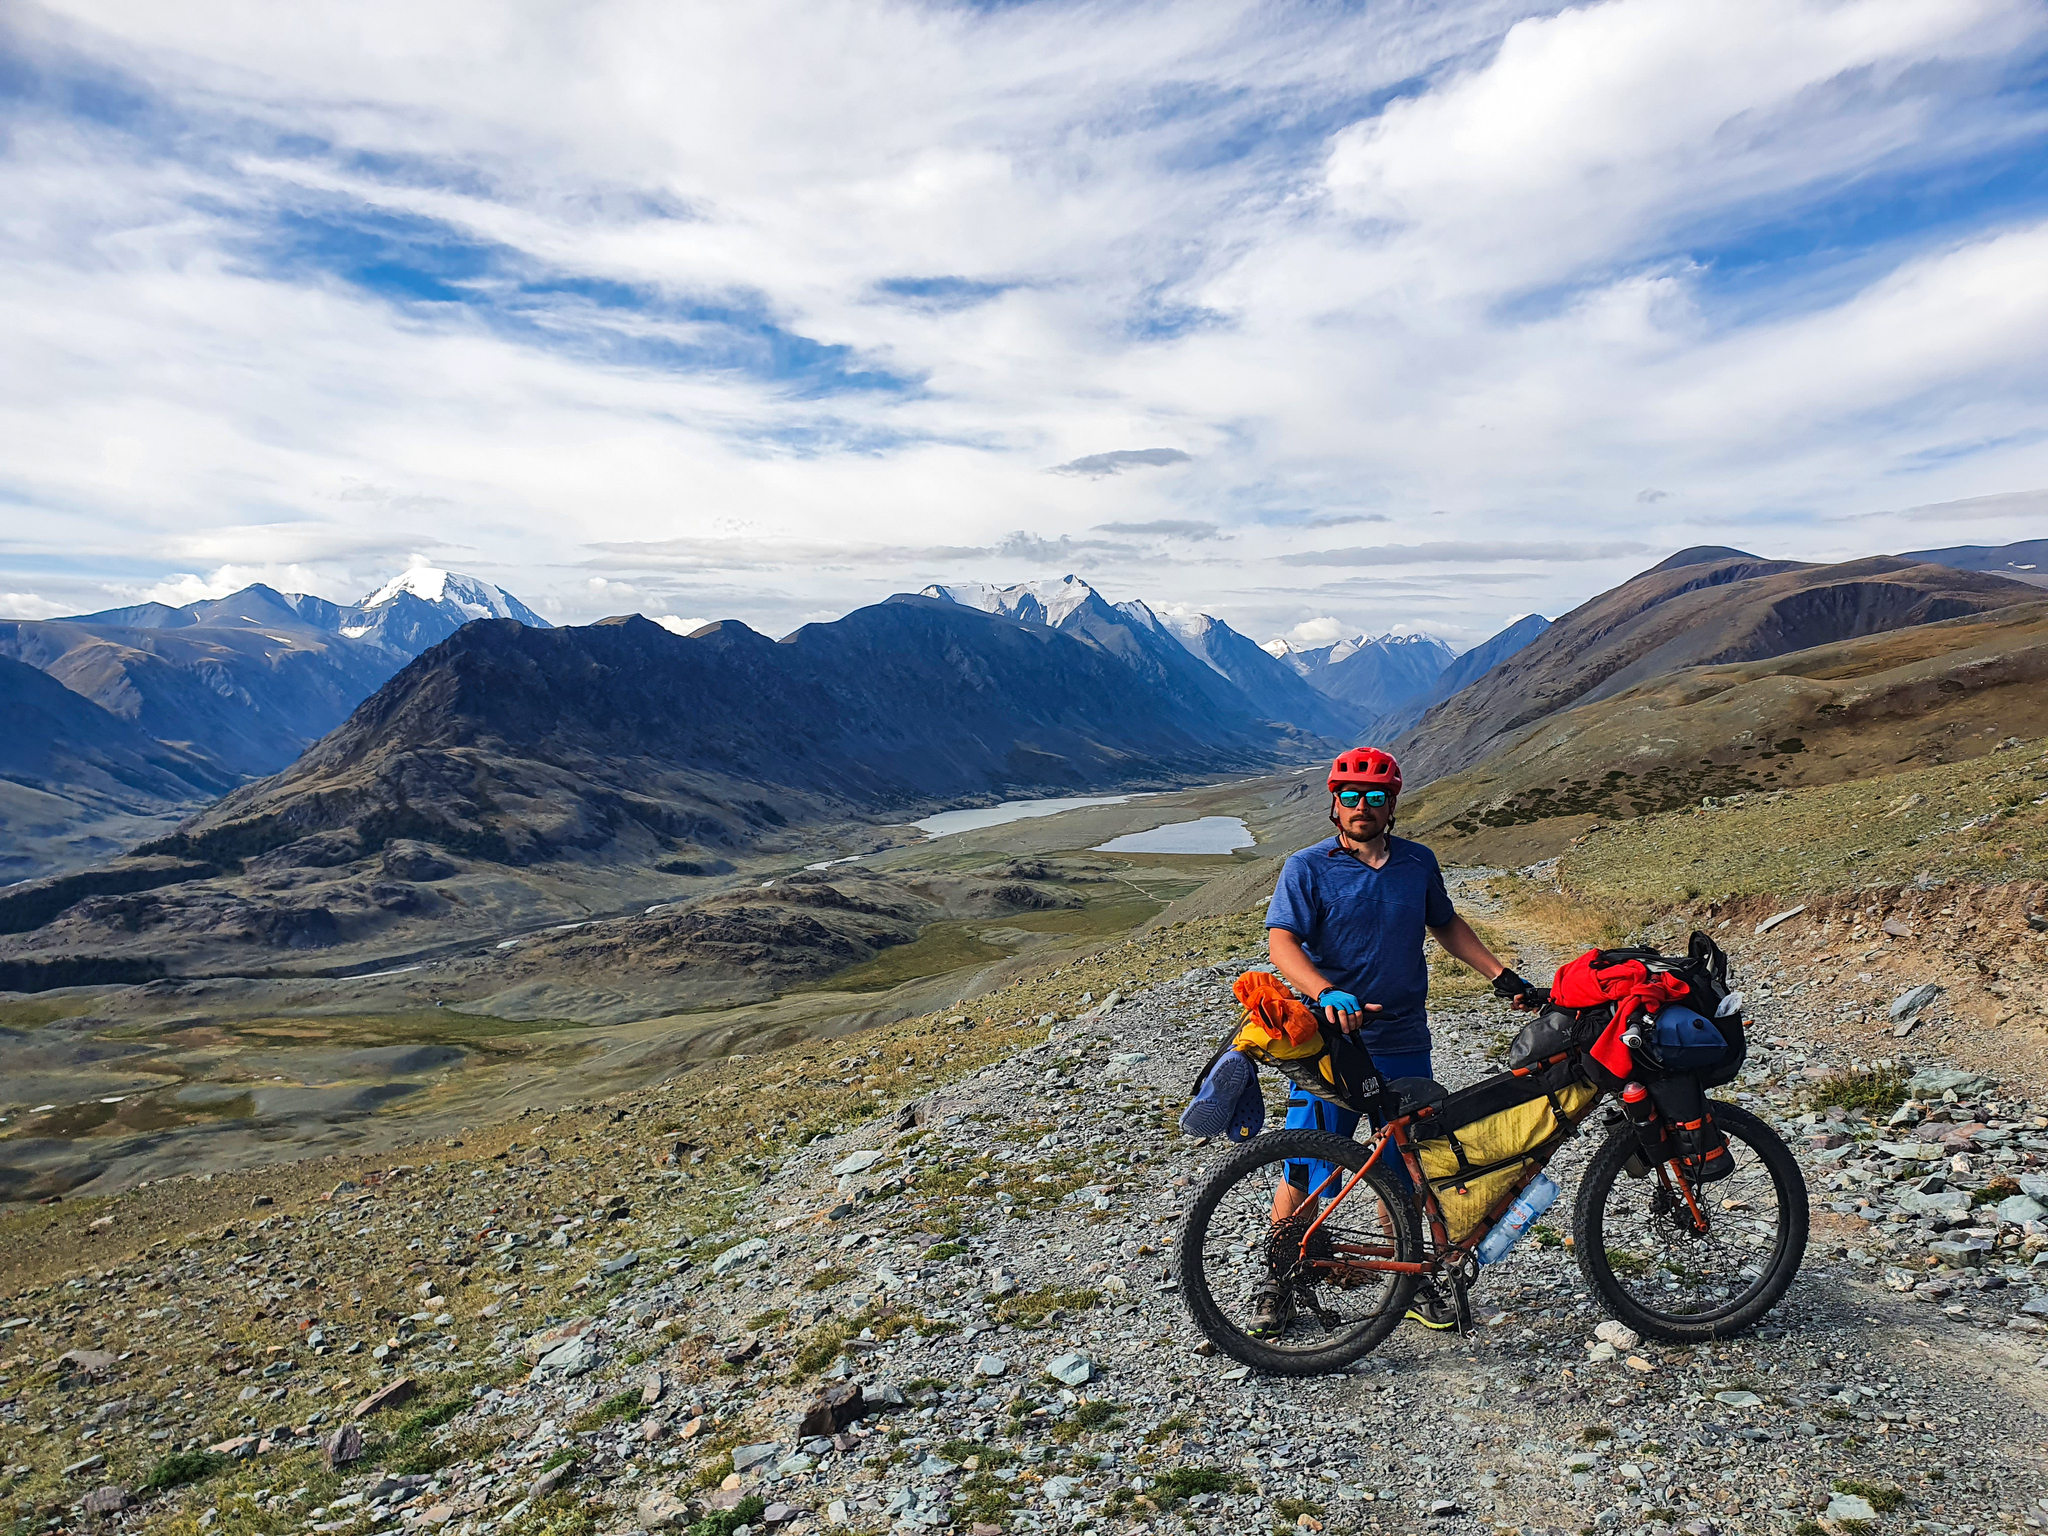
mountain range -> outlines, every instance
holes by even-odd
[[[779,642],[731,620],[679,637],[639,615],[546,632],[502,621],[473,624],[410,665],[286,772],[233,793],[182,830],[175,851],[248,855],[316,834],[352,831],[371,849],[401,835],[514,865],[587,854],[648,860],[749,847],[785,826],[931,808],[949,800],[1113,786],[1143,788],[1320,752],[1325,743],[1262,717],[1206,668],[1135,642],[1124,624],[1083,635],[922,596],[897,596],[828,624],[808,624]]]
[[[1300,677],[1276,663],[1265,651],[1221,621],[1205,614],[1161,614],[1140,600],[1111,604],[1086,582],[1071,574],[1058,580],[999,587],[982,584],[928,585],[920,594],[1080,638],[1120,658],[1149,682],[1184,698],[1199,698],[1211,709],[1285,722],[1313,734],[1348,740],[1368,723],[1365,716],[1305,685]]]
[[[1349,704],[1370,722],[1428,692],[1456,656],[1446,643],[1424,634],[1360,636],[1311,649],[1296,648],[1283,640],[1272,642],[1267,648],[1282,664],[1327,696]]]
[[[505,591],[475,577],[413,569],[349,606],[256,584],[228,596],[177,607],[155,602],[46,621],[0,621],[0,660],[41,673],[70,692],[76,706],[14,676],[5,694],[9,709],[32,712],[37,727],[5,748],[0,810],[0,876],[27,874],[104,855],[113,841],[212,798],[242,780],[278,771],[341,722],[405,663],[477,618],[509,618],[543,629],[546,622]]]
[[[1406,814],[1469,827],[1536,823],[1573,798],[1610,809],[1828,768],[1783,743],[1823,736],[1831,719],[1938,718],[1949,739],[2031,668],[2034,586],[2001,573],[2030,565],[2027,546],[1811,565],[1716,546],[1685,550],[1551,624],[1531,614],[1462,657],[1426,637],[1381,637],[1274,656],[1212,616],[1106,600],[1085,581],[930,587],[773,640],[731,620],[681,636],[636,615],[555,631],[502,591],[461,577],[414,572],[347,608],[260,587],[180,610],[159,605],[0,628],[0,699],[15,728],[0,767],[9,856],[18,874],[87,862],[188,814],[175,834],[144,844],[162,878],[261,865],[264,892],[305,883],[292,869],[349,869],[371,907],[378,867],[569,868],[705,871],[741,855],[794,847],[821,825],[899,821],[953,801],[1164,784],[1324,757],[1334,742],[1377,740],[1401,756],[1411,791]],[[304,934],[242,912],[243,929]],[[282,757],[283,771],[234,786]]]
[[[1583,604],[1460,693],[1430,710],[1394,747],[1418,784],[1469,767],[1500,750],[1516,733],[1569,708],[1609,698],[1642,681],[1683,668],[1763,659],[1816,646],[1993,609],[2033,598],[2033,590],[2006,577],[1898,557],[1876,557],[1834,565],[1769,560],[1725,546],[1686,548],[1628,582]]]

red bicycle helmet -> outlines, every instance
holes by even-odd
[[[1402,775],[1397,761],[1387,753],[1375,748],[1358,748],[1341,753],[1333,762],[1328,777],[1328,790],[1334,794],[1344,784],[1384,789],[1389,795],[1397,798],[1402,786]]]

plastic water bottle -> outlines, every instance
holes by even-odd
[[[1546,1175],[1539,1175],[1522,1192],[1478,1246],[1476,1257],[1481,1265],[1490,1265],[1505,1257],[1526,1232],[1551,1206],[1560,1192],[1558,1184]]]

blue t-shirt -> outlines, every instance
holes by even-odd
[[[1434,853],[1421,843],[1390,836],[1387,863],[1377,870],[1350,854],[1333,837],[1287,858],[1268,908],[1266,926],[1285,930],[1301,941],[1310,958],[1335,987],[1354,993],[1362,1004],[1381,1003],[1383,1011],[1364,1016],[1357,1038],[1374,1051],[1417,1051],[1429,1048],[1426,1008],[1428,974],[1423,942],[1425,928],[1442,928],[1456,917]]]

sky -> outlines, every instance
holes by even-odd
[[[1691,544],[1817,561],[2048,533],[2048,0],[1616,0],[1566,7],[1497,3],[884,3],[880,0],[556,3],[13,0],[0,21],[0,615],[28,618],[222,594],[255,580],[347,601],[416,563],[495,580],[558,623],[624,612],[744,621],[773,634],[929,583],[1086,577],[1109,597],[1211,612],[1258,640],[1420,630],[1468,646],[1531,610],[1554,615]]]

